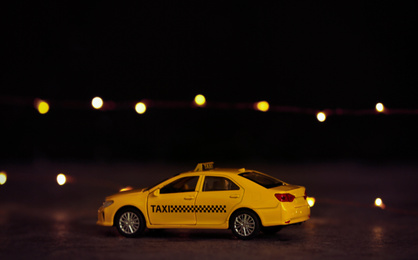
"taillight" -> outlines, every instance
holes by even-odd
[[[275,194],[275,196],[279,201],[284,202],[292,202],[294,200],[295,196],[291,194],[287,194],[289,193],[285,194]]]
[[[306,200],[307,198],[306,191],[305,189],[304,199]]]

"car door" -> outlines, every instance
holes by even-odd
[[[194,209],[197,192],[196,187],[200,176],[189,176],[177,179],[158,190],[149,194],[148,197],[148,215],[151,225],[192,225],[196,224],[196,219]]]
[[[241,201],[245,191],[230,179],[222,176],[205,176],[202,188],[197,197],[195,207],[197,224],[201,225],[208,224],[222,224],[226,222],[229,215]]]

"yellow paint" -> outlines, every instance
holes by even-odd
[[[151,229],[168,228],[224,229],[228,229],[231,215],[237,210],[244,208],[253,210],[259,217],[264,226],[287,225],[305,221],[310,218],[310,208],[305,197],[305,187],[283,183],[285,185],[267,188],[239,175],[243,173],[242,169],[219,169],[215,168],[206,170],[185,172],[177,175],[149,189],[133,190],[117,193],[105,199],[114,203],[106,203],[98,211],[98,225],[113,226],[113,221],[119,209],[126,206],[135,207],[142,213],[145,219],[147,228]],[[294,202],[280,202],[274,195],[278,193],[289,193],[295,196]],[[175,187],[177,192],[167,188]],[[201,164],[195,168],[200,169]],[[253,171],[247,169],[244,171]]]

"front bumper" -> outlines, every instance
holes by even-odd
[[[101,207],[98,211],[98,221],[96,223],[97,225],[106,226],[113,226],[113,218],[108,214],[106,214],[106,208]]]

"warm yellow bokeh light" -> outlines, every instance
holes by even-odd
[[[129,191],[133,189],[131,186],[126,186],[128,187],[125,187],[121,189],[120,188],[120,192]]]
[[[313,207],[315,203],[315,198],[313,197],[307,197],[307,199],[306,199],[310,207]]]
[[[385,208],[385,204],[383,202],[381,198],[376,198],[375,201],[374,205],[383,209]]]
[[[2,185],[6,183],[7,179],[7,174],[4,172],[0,172],[0,185]]]
[[[102,98],[98,97],[94,97],[92,100],[91,105],[92,103],[93,108],[98,109],[102,108],[103,104],[103,102]]]
[[[138,102],[135,107],[135,109],[138,114],[142,114],[146,112],[146,108],[147,109],[145,104],[142,102]]]
[[[64,174],[60,173],[59,175],[58,173],[56,180],[57,178],[57,183],[60,185],[64,185],[66,182],[66,176]]]
[[[200,106],[204,106],[206,102],[206,98],[203,95],[199,94],[197,96],[196,94],[194,101],[196,105]]]
[[[321,112],[317,113],[317,120],[320,122],[324,122],[326,119],[326,114],[324,112]]]
[[[256,109],[260,111],[265,112],[269,110],[269,103],[266,101],[259,101],[261,102],[257,102],[256,105]]]
[[[35,103],[36,108],[40,114],[44,114],[48,113],[49,109],[49,104],[45,101],[41,100],[37,100]]]
[[[381,103],[377,103],[375,107],[376,111],[379,112],[383,112],[385,109],[384,105]]]

